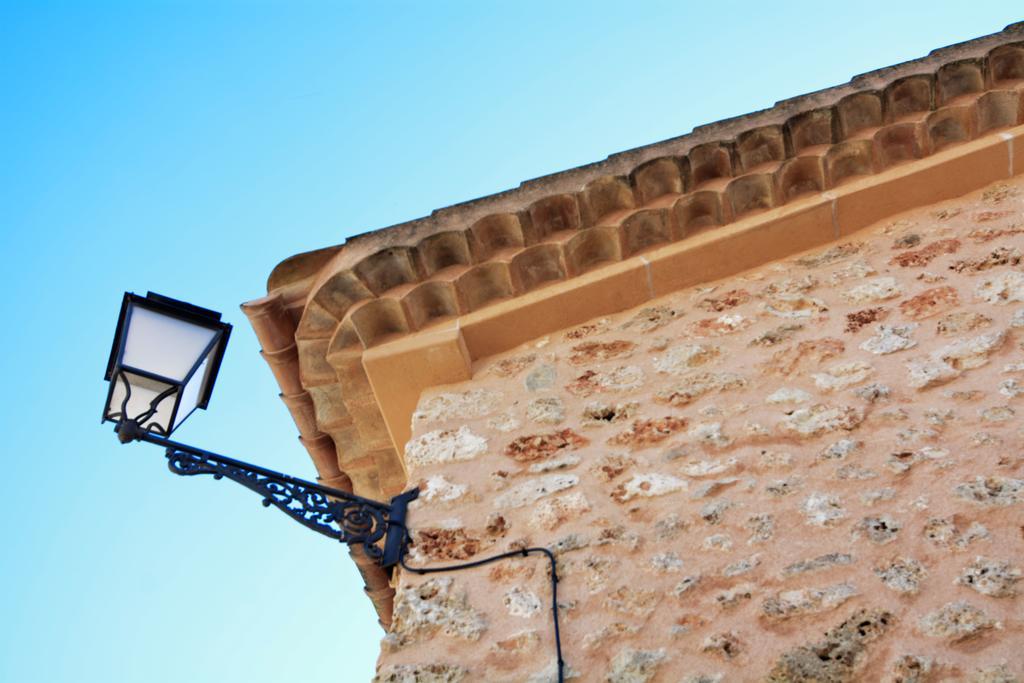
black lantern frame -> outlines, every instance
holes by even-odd
[[[207,408],[232,329],[231,325],[222,321],[220,313],[151,292],[144,297],[126,291],[123,300],[104,378],[110,383],[102,421],[120,423],[130,420],[146,430],[167,437],[197,408]],[[180,379],[164,376],[149,369],[127,365],[124,359],[133,312],[141,308],[164,317],[210,330],[212,335],[204,350],[193,360],[190,370]],[[131,377],[151,382],[165,388],[152,399],[147,410],[137,415],[126,415],[129,401],[132,395]],[[186,387],[208,358],[208,362],[195,405],[187,407],[190,413],[179,418]],[[161,405],[169,398],[174,401],[165,427],[157,422],[147,422],[157,415]],[[125,395],[118,408],[112,405],[119,382]]]

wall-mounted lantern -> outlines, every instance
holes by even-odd
[[[115,423],[120,442],[144,441],[164,447],[170,470],[179,475],[210,474],[216,479],[227,478],[263,496],[263,506],[274,506],[308,528],[345,543],[361,545],[366,553],[387,568],[400,562],[407,538],[405,519],[408,502],[418,497],[418,489],[411,489],[383,503],[293,477],[170,440],[169,436],[195,409],[207,407],[232,328],[222,320],[219,313],[149,292],[146,297],[125,293],[105,377],[109,384],[102,421]]]

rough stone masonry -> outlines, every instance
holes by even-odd
[[[568,329],[475,364],[471,381],[432,389],[421,398],[405,454],[412,484],[422,488],[408,520],[415,533],[409,563],[435,567],[532,545],[550,546],[558,554],[563,645],[572,680],[624,683],[743,681],[965,681],[994,683],[1024,680],[1024,615],[1019,598],[1024,557],[1024,217],[1024,181],[1012,180],[959,199],[905,213],[832,246],[662,298],[650,305]],[[539,558],[523,558],[456,573],[427,576],[399,573],[392,631],[385,638],[376,682],[555,681],[548,566]]]

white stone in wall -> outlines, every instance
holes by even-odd
[[[653,365],[658,372],[673,374],[684,374],[693,368],[703,365],[717,358],[720,352],[717,346],[702,344],[692,345],[686,344],[671,348],[664,356],[653,358]]]
[[[928,573],[923,565],[914,558],[902,557],[897,557],[874,569],[876,575],[886,587],[898,593],[905,594],[913,594],[918,592],[921,582],[926,578]]]
[[[844,459],[863,445],[860,441],[852,439],[841,439],[826,447],[818,456],[820,460],[840,460]]]
[[[724,678],[724,674],[720,673],[715,673],[713,674],[696,674],[688,675],[682,679],[681,683],[723,683]]]
[[[863,412],[851,407],[836,407],[819,404],[806,408],[799,408],[784,416],[778,427],[784,432],[805,437],[817,436],[822,433],[842,429],[851,429],[857,426],[863,419]]]
[[[723,577],[733,577],[745,574],[760,566],[761,562],[760,555],[755,553],[755,555],[739,560],[725,567],[722,571]]]
[[[782,592],[773,597],[766,599],[762,605],[762,613],[767,617],[777,619],[786,619],[803,614],[812,614],[832,610],[858,594],[856,588],[847,582],[820,588],[807,588]]]
[[[453,579],[449,577],[429,579],[422,584],[403,588],[396,596],[392,633],[403,643],[422,637],[428,637],[438,629],[446,635],[477,641],[488,626],[484,617],[470,606],[464,592],[455,592]]]
[[[448,480],[443,475],[435,475],[427,479],[423,490],[420,495],[420,499],[430,502],[448,502],[456,500],[465,494],[468,486],[456,484]]]
[[[721,328],[723,334],[727,331],[734,331],[745,327],[750,324],[750,320],[739,314],[724,314],[716,319],[715,322]]]
[[[766,398],[766,402],[770,404],[794,404],[805,403],[811,399],[811,395],[807,392],[794,388],[783,387],[778,389]]]
[[[916,388],[922,388],[947,382],[961,375],[965,370],[977,368],[988,362],[989,355],[1000,347],[1005,339],[1005,332],[999,331],[952,343],[924,357],[912,360],[906,363],[910,385]]]
[[[699,444],[716,448],[723,448],[731,445],[732,439],[723,433],[721,423],[716,422],[714,423],[697,423],[689,430],[688,434],[696,440]]]
[[[651,557],[650,564],[651,568],[658,572],[664,572],[668,573],[680,571],[683,567],[683,561],[675,552],[665,552],[656,554]]]
[[[954,495],[960,498],[986,506],[1008,506],[1019,502],[1024,495],[1024,480],[998,476],[983,477],[978,475],[974,480],[970,480],[954,487]]]
[[[625,502],[637,497],[651,497],[660,496],[687,489],[687,482],[670,475],[652,472],[652,473],[635,474],[626,482],[620,485],[611,495],[619,502]]]
[[[876,273],[875,267],[866,262],[861,260],[852,262],[844,265],[836,269],[829,277],[829,284],[834,287],[842,284],[850,280],[861,280],[866,277]]]
[[[486,416],[498,408],[502,399],[502,393],[490,389],[479,388],[460,392],[439,394],[423,401],[413,415],[414,424],[427,424],[452,418],[465,419],[471,419]]]
[[[504,604],[510,615],[523,618],[528,618],[533,616],[541,610],[541,602],[538,596],[532,592],[523,589],[519,587],[514,587],[504,595]]]
[[[631,648],[626,648],[617,654],[611,663],[611,667],[605,680],[609,683],[646,683],[652,679],[656,673],[659,666],[666,657],[666,652],[664,648],[657,650],[639,650]]]
[[[1016,593],[1015,584],[1021,580],[1022,574],[1021,570],[1005,560],[996,560],[977,555],[971,564],[964,568],[957,580],[958,584],[966,586],[984,595],[1000,598],[1007,597],[1013,597]]]
[[[580,492],[574,492],[569,494],[543,500],[536,505],[531,516],[531,525],[535,527],[552,530],[571,518],[576,518],[589,511],[591,506],[587,498]]]
[[[528,404],[526,413],[528,418],[532,421],[542,424],[557,424],[565,419],[565,407],[561,399],[554,397],[545,397],[533,400]]]
[[[462,683],[467,680],[468,670],[455,664],[431,663],[427,664],[406,664],[390,667],[378,673],[371,683]]]
[[[813,493],[804,501],[803,509],[808,523],[817,526],[831,526],[836,524],[847,515],[838,497],[834,495],[821,493]]]
[[[406,461],[411,466],[421,466],[473,459],[487,451],[487,440],[471,431],[468,427],[463,426],[453,430],[435,430],[408,442],[405,449]]]
[[[991,304],[1000,304],[1024,301],[1024,274],[1013,271],[1008,271],[983,280],[975,289],[975,295],[981,300]]]
[[[1000,383],[999,388],[999,393],[1007,397],[1012,398],[1024,393],[1024,387],[1014,379],[1008,379]]]
[[[787,318],[808,318],[828,311],[828,307],[821,299],[797,295],[781,295],[773,298],[770,303],[763,304],[763,310],[775,316]]]
[[[702,460],[687,464],[682,467],[682,472],[688,476],[696,478],[717,475],[725,472],[734,467],[738,463],[734,457],[724,461],[718,460]]]
[[[846,291],[841,296],[852,304],[859,304],[890,299],[903,294],[894,277],[879,277],[867,281]]]
[[[558,667],[556,662],[552,662],[529,676],[525,683],[559,683]],[[570,665],[565,663],[563,674],[564,680],[576,679],[580,677],[580,672]]]
[[[873,372],[873,368],[867,363],[860,361],[853,361],[834,365],[825,372],[812,374],[816,386],[822,391],[829,392],[840,390],[867,380]]]
[[[861,349],[877,355],[889,354],[914,347],[918,343],[910,337],[919,325],[913,323],[902,325],[877,325],[876,334],[861,344]]]
[[[1010,406],[993,406],[978,411],[982,419],[987,422],[1003,422],[1011,420],[1015,416],[1015,412]]]
[[[714,534],[705,538],[702,543],[702,548],[709,550],[729,551],[733,547],[733,543],[730,537],[726,534]]]
[[[938,609],[925,615],[919,622],[922,631],[928,636],[946,638],[954,642],[969,638],[989,629],[1002,627],[999,622],[991,618],[981,609],[965,601],[950,602]]]
[[[505,412],[490,419],[487,424],[489,428],[500,432],[507,433],[516,430],[521,426],[521,422],[510,412]]]
[[[532,503],[547,495],[575,486],[580,481],[576,475],[567,475],[557,474],[540,477],[526,481],[511,488],[501,495],[495,498],[493,504],[496,509],[509,509],[521,507]]]

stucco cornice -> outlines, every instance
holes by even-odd
[[[523,183],[519,188],[439,210],[431,216],[351,238],[342,246],[294,256],[281,263],[270,277],[268,296],[244,305],[305,445],[324,480],[351,486],[359,494],[380,498],[395,494],[407,484],[401,457],[411,394],[485,353],[497,351],[488,335],[522,321],[513,338],[539,331],[528,316],[560,306],[579,315],[601,314],[603,309],[578,298],[579,292],[617,291],[607,305],[629,307],[699,280],[728,274],[705,265],[718,259],[733,269],[752,266],[833,239],[887,215],[992,181],[987,170],[998,166],[996,178],[1012,175],[1015,137],[1006,133],[1024,122],[1024,22],[989,36],[932,52],[928,57],[855,77],[847,84],[781,102],[771,109],[701,127],[691,134],[614,155],[597,163]],[[909,192],[908,178],[926,183],[956,172],[956,183],[937,183],[936,194]],[[440,370],[419,371],[415,361],[429,353]],[[374,600],[385,622],[390,616],[390,596]],[[381,596],[380,575],[373,574],[367,584]],[[410,387],[405,397],[394,386],[405,377]],[[984,170],[973,179],[959,175]]]

